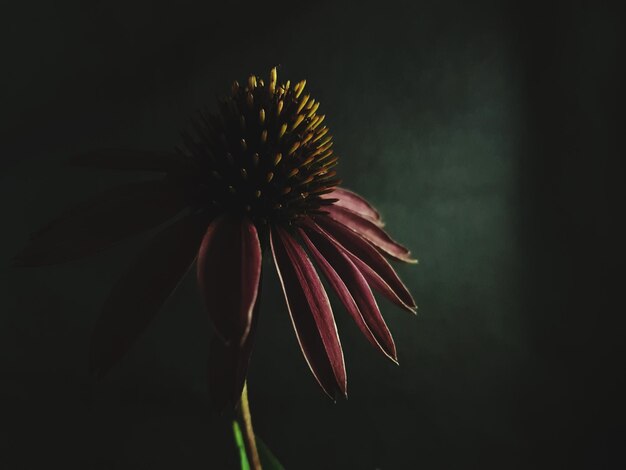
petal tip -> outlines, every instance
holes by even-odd
[[[392,362],[396,365],[400,365],[399,364],[397,357],[397,354],[395,348],[395,344],[393,350],[389,352],[383,349],[381,349],[384,355]]]
[[[229,346],[232,344],[232,340],[215,326],[214,324],[213,326],[213,330],[215,337],[219,339],[222,343],[225,346]]]
[[[334,394],[333,396],[329,395],[329,396],[332,401],[334,405],[337,405],[339,400],[346,400],[348,399],[348,395],[347,390],[345,390],[337,389]]]
[[[243,347],[249,335],[251,325],[249,324],[247,328],[242,335],[241,338],[238,342],[239,347]]]

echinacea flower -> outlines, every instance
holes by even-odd
[[[372,289],[407,311],[415,312],[414,300],[386,258],[412,263],[409,251],[385,233],[379,213],[362,197],[342,187],[334,169],[337,163],[328,127],[323,124],[325,116],[318,114],[319,103],[304,92],[305,82],[279,84],[275,67],[266,81],[251,75],[244,87],[235,82],[230,95],[221,101],[217,115],[202,111],[192,120],[194,131],[183,133],[183,145],[172,153],[117,151],[95,152],[72,159],[79,166],[126,170],[151,170],[164,174],[164,178],[118,187],[69,212],[32,236],[30,245],[15,259],[17,264],[27,266],[51,264],[75,259],[108,248],[126,237],[157,227],[161,228],[112,291],[97,322],[93,335],[90,357],[91,368],[102,376],[126,353],[195,261],[200,290],[217,334],[210,347],[209,384],[217,404],[236,403],[243,388],[257,322],[263,253],[273,258],[299,345],[317,382],[330,397],[346,396],[347,385],[343,352],[329,300],[318,271],[324,276],[368,341],[393,361],[397,361],[395,344],[377,304]]]

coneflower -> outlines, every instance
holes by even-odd
[[[258,298],[263,254],[272,253],[298,342],[312,373],[325,392],[333,399],[347,394],[345,363],[332,309],[318,272],[326,278],[366,338],[390,360],[397,361],[396,348],[372,292],[372,288],[408,312],[415,312],[414,300],[386,258],[414,263],[408,250],[386,235],[379,213],[360,196],[339,186],[332,139],[317,101],[305,92],[305,81],[278,83],[275,67],[266,81],[251,75],[245,84],[233,83],[231,94],[221,101],[216,115],[203,110],[192,120],[193,130],[183,133],[183,144],[173,153],[113,151],[95,152],[72,159],[79,166],[131,170],[151,170],[164,174],[163,178],[116,188],[73,210],[33,235],[29,246],[15,259],[17,265],[32,266],[63,262],[106,249],[122,239],[157,226],[161,228],[113,290],[96,325],[91,346],[91,369],[104,375],[126,352],[196,260],[198,284],[217,335],[212,341],[209,371],[210,390],[217,405],[235,404],[242,394],[258,316]]]

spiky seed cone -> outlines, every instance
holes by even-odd
[[[179,149],[193,161],[198,170],[196,178],[202,188],[201,197],[217,209],[246,211],[255,222],[295,223],[302,215],[318,213],[333,200],[323,199],[319,195],[330,192],[340,181],[332,169],[338,161],[333,154],[331,137],[326,126],[321,126],[325,116],[317,114],[319,103],[303,92],[307,81],[302,81],[291,87],[289,81],[283,84],[277,83],[277,71],[274,67],[267,82],[256,76],[250,76],[245,87],[233,82],[230,95],[220,100],[218,114],[210,114],[204,109],[192,123],[194,132],[183,133],[184,145]]]

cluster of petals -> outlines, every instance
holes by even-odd
[[[125,355],[194,263],[199,287],[216,334],[211,343],[208,371],[209,385],[215,403],[220,407],[236,403],[243,389],[259,316],[263,254],[271,257],[278,274],[295,334],[305,359],[320,387],[333,399],[347,395],[346,370],[342,348],[328,295],[320,277],[324,277],[367,340],[391,361],[398,362],[395,344],[374,296],[373,290],[408,312],[416,312],[414,300],[388,260],[414,263],[409,250],[387,235],[379,212],[361,196],[338,185],[328,129],[320,126],[324,116],[316,115],[319,104],[302,93],[304,81],[293,86],[278,83],[274,68],[267,84],[251,76],[245,89],[236,84],[219,117],[209,117],[199,125],[197,140],[188,135],[186,153],[111,151],[95,152],[72,159],[78,166],[124,170],[150,170],[165,174],[164,178],[128,184],[109,190],[70,210],[34,234],[26,248],[14,259],[17,266],[39,266],[73,260],[111,247],[126,238],[153,229],[155,233],[112,290],[95,325],[90,352],[91,369],[103,376]]]

